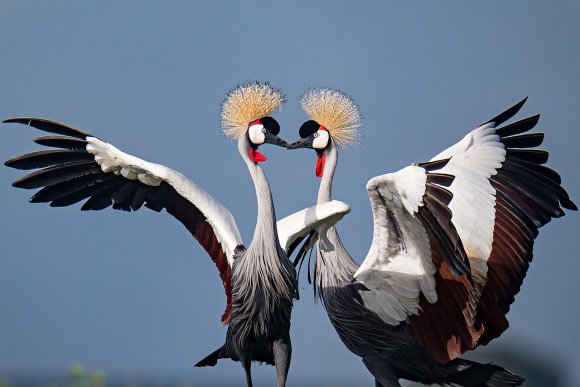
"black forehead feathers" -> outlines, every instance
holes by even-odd
[[[280,126],[278,122],[273,118],[268,116],[261,118],[260,121],[264,127],[268,129],[272,134],[277,135],[280,131]]]
[[[299,130],[299,134],[301,138],[305,138],[308,137],[313,134],[318,130],[320,126],[316,121],[312,120],[307,120],[309,121],[304,122],[300,128]]]

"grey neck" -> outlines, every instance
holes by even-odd
[[[358,265],[350,256],[343,245],[335,227],[331,227],[327,233],[328,239],[334,247],[333,251],[323,252],[319,248],[317,252],[316,267],[316,293],[324,299],[324,294],[339,286],[343,286],[351,282]],[[321,204],[332,200],[332,184],[338,158],[338,154],[336,146],[331,142],[324,152],[325,160],[325,164],[319,188],[317,203]]]
[[[252,322],[246,325],[239,337],[247,337],[250,333],[248,329],[255,329],[254,335],[266,335],[272,321],[284,315],[289,322],[289,312],[293,298],[296,292],[296,274],[293,266],[280,246],[277,233],[275,212],[271,193],[268,182],[262,169],[250,158],[248,153],[251,148],[249,141],[245,135],[238,140],[238,149],[247,166],[254,183],[257,200],[257,218],[255,230],[251,243],[247,248],[234,262],[232,280],[232,296],[234,304],[239,306],[232,312],[232,321],[239,319]]]
[[[254,245],[263,241],[269,241],[275,244],[277,248],[279,244],[276,225],[276,218],[274,206],[269,184],[263,171],[256,162],[250,159],[249,152],[251,145],[246,136],[241,136],[238,142],[238,149],[247,166],[253,181],[255,187],[257,202],[257,218],[255,230],[250,246]]]

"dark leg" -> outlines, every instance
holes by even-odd
[[[291,358],[292,349],[290,339],[289,338],[285,339],[281,339],[274,341],[273,346],[273,351],[274,363],[275,363],[278,381],[278,387],[284,387],[286,383],[286,380],[290,364]]]
[[[378,357],[366,356],[363,358],[363,362],[367,368],[375,378],[375,383],[376,387],[401,387],[396,374],[394,371],[385,360]]]
[[[247,359],[249,360],[243,359],[245,360],[241,360],[246,376],[246,379],[247,387],[253,387],[253,385],[251,375],[251,360]]]

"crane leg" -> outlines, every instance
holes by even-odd
[[[252,379],[251,374],[251,360],[249,359],[243,359],[242,362],[243,367],[245,372],[246,378],[247,387],[253,387]]]
[[[276,371],[278,380],[278,387],[285,387],[286,381],[291,359],[292,348],[291,343],[289,338],[277,339],[279,340],[274,341],[273,346],[273,352],[274,362],[276,367]]]

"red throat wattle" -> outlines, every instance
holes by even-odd
[[[325,162],[325,155],[323,154],[319,155],[317,155],[317,161],[315,171],[316,176],[320,179],[323,175]]]
[[[252,147],[249,151],[249,156],[254,162],[258,163],[266,161],[267,159],[266,157],[255,149],[253,148]]]

